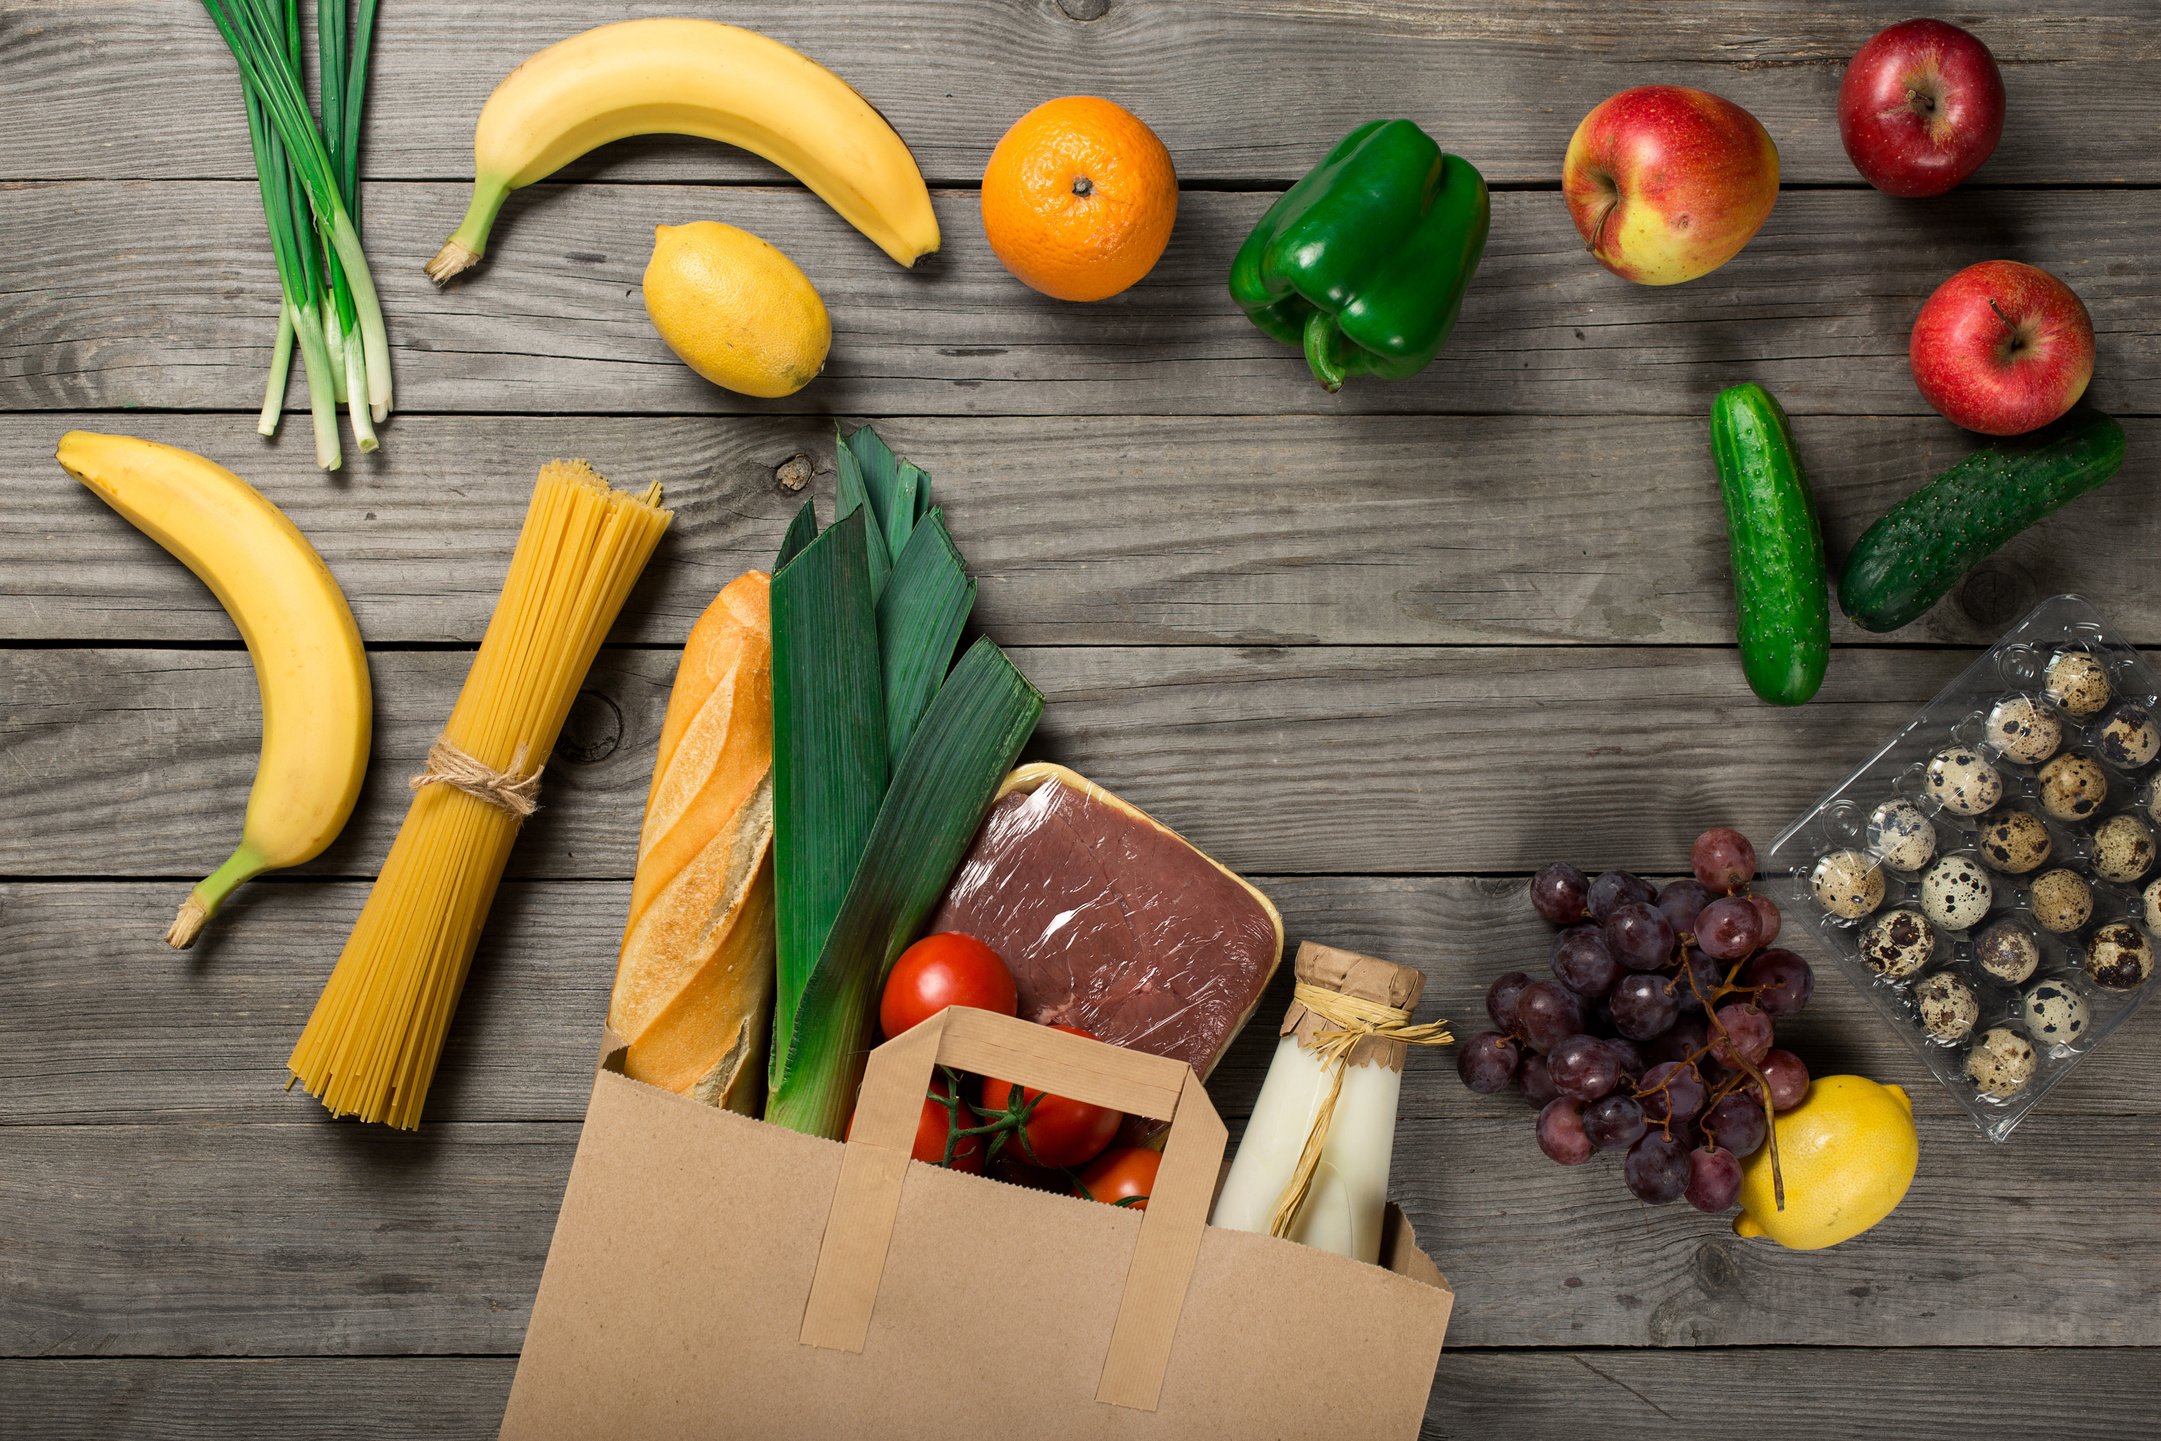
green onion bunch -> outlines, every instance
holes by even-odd
[[[329,471],[343,463],[336,408],[347,403],[357,443],[364,453],[378,449],[376,427],[393,409],[390,359],[382,313],[359,237],[358,149],[376,0],[333,0],[318,7],[320,119],[307,103],[300,0],[201,0],[234,56],[243,81],[250,136],[271,244],[283,291],[271,367],[257,430],[273,436],[281,416],[293,350],[300,352],[310,396],[318,464]]]

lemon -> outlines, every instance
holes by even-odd
[[[1808,1250],[1833,1246],[1862,1233],[1891,1213],[1904,1197],[1917,1169],[1918,1145],[1908,1096],[1902,1089],[1848,1074],[1815,1079],[1799,1106],[1775,1118],[1776,1135],[1784,1181],[1785,1207],[1777,1210],[1768,1144],[1745,1161],[1735,1232],[1745,1237],[1766,1236],[1789,1249]]]
[[[782,397],[799,391],[820,373],[831,345],[831,327],[827,310],[808,277],[781,251],[761,238],[729,225],[708,221],[656,228],[656,244],[642,281],[646,308],[657,331],[675,354],[706,380],[733,392],[756,397]]]

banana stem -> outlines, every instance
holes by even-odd
[[[426,266],[426,274],[439,285],[470,268],[484,255],[489,234],[511,189],[507,183],[486,177],[478,177],[466,215],[453,235]]]
[[[241,845],[219,868],[197,885],[183,902],[166,936],[167,944],[175,949],[188,949],[194,944],[204,926],[235,888],[272,867],[244,840]]]
[[[274,436],[282,415],[285,394],[288,384],[295,337],[290,307],[281,299],[272,359],[258,422],[258,434],[266,439]]]

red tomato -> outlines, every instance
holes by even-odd
[[[973,1007],[1012,1016],[1017,1013],[1017,991],[1010,970],[994,950],[973,936],[955,932],[928,935],[906,949],[891,968],[880,1000],[880,1026],[885,1037],[894,1038],[949,1006]]]
[[[941,1081],[935,1085],[923,1103],[911,1153],[913,1159],[935,1165],[943,1164],[950,1130],[953,1125],[972,1128],[978,1120],[964,1102],[956,1113],[941,1100],[946,1091]],[[976,1174],[983,1172],[986,1156],[986,1139],[982,1134],[958,1138],[951,1169]],[[852,1137],[854,1118],[851,1114],[847,1134]]]
[[[1136,1210],[1145,1210],[1161,1161],[1161,1153],[1147,1148],[1127,1147],[1104,1152],[1081,1176],[1081,1186],[1088,1197],[1101,1202],[1127,1205]]]
[[[986,1121],[1009,1115],[1020,1132],[1006,1141],[1006,1148],[1018,1150],[1021,1159],[1050,1168],[1079,1166],[1097,1156],[1113,1139],[1124,1117],[1118,1111],[1022,1087],[1016,1100],[1012,1083],[995,1079],[984,1080],[979,1108]],[[1095,1040],[1086,1030],[1060,1025],[1052,1028]]]

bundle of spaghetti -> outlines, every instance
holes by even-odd
[[[288,1064],[293,1077],[335,1114],[414,1128],[477,942],[523,817],[532,810],[541,772],[599,647],[671,518],[660,506],[657,484],[641,496],[614,489],[582,461],[550,461],[539,475],[503,590],[450,719],[430,752],[402,827]]]

